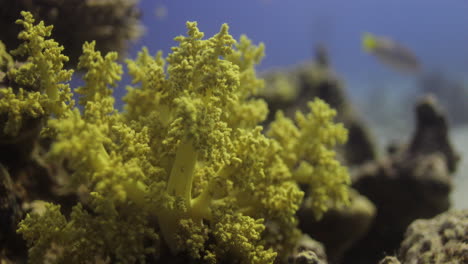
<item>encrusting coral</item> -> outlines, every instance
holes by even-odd
[[[406,231],[398,252],[397,256],[388,256],[381,260],[378,264],[441,264],[445,263],[456,264],[468,263],[468,210],[449,210],[431,219],[418,219],[411,224]]]
[[[67,57],[61,54],[63,48],[50,38],[52,27],[46,27],[43,23],[35,24],[31,14],[24,11],[18,23],[25,28],[19,36],[24,43],[10,55],[1,50],[1,69],[9,80],[0,90],[0,109],[2,134],[17,137],[29,118],[40,118],[43,125],[41,134],[53,138],[47,158],[50,162],[63,164],[69,173],[67,188],[80,190],[80,201],[69,214],[62,213],[60,205],[47,203],[43,212],[29,214],[19,225],[18,231],[29,244],[29,263],[91,263],[99,260],[124,263],[160,261],[171,263],[176,259],[208,263],[268,263],[286,259],[300,237],[295,214],[302,202],[303,192],[299,186],[307,186],[314,214],[318,218],[333,204],[347,204],[349,179],[347,170],[337,161],[334,147],[346,140],[347,132],[342,125],[333,123],[336,112],[318,98],[309,104],[310,113],[297,113],[294,121],[278,113],[265,135],[259,125],[267,116],[267,107],[263,100],[252,98],[264,82],[256,78],[254,67],[263,55],[263,45],[255,46],[243,35],[238,43],[229,34],[227,25],[222,26],[219,33],[205,41],[195,22],[187,22],[188,36],[180,36],[175,39],[180,44],[164,59],[161,53],[153,56],[144,48],[135,60],[128,60],[127,64],[133,83],[124,99],[124,112],[115,109],[112,88],[116,86],[122,75],[122,66],[116,63],[117,53],[111,52],[103,56],[95,47],[95,42],[84,43],[77,67],[85,72],[84,85],[76,89],[82,110],[75,107],[68,82],[73,71],[62,69]],[[13,59],[26,59],[20,67],[13,67]]]
[[[443,263],[448,263],[459,264],[468,262],[468,210],[451,210],[438,215],[431,219],[420,219],[413,222],[406,231],[404,239],[399,249],[398,256],[401,262],[410,264],[415,263],[432,263],[436,264]]]

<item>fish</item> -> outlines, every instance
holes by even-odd
[[[167,18],[168,14],[168,10],[166,6],[162,5],[161,5],[157,7],[156,8],[154,12],[155,16],[157,20],[165,20]]]
[[[382,63],[386,65],[399,72],[415,74],[421,72],[421,65],[418,58],[416,56],[411,50],[404,46],[396,42],[389,38],[380,36],[376,36],[370,33],[364,33],[362,39],[362,46],[365,51],[373,55]]]

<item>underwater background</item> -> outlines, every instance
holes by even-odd
[[[0,1],[0,242],[0,263],[227,263],[278,264],[320,263],[401,264],[441,262],[467,264],[468,210],[468,161],[468,62],[465,16],[468,2],[412,1],[297,1],[263,0],[238,1],[216,0],[32,0]]]
[[[292,1],[270,0],[239,0],[235,1],[219,0],[184,1],[178,0],[141,0],[139,4],[145,29],[144,35],[131,45],[129,56],[134,58],[143,45],[152,53],[162,50],[166,56],[176,43],[172,38],[186,33],[185,21],[197,21],[200,29],[207,37],[215,34],[223,23],[228,23],[231,34],[237,39],[244,33],[255,43],[263,42],[266,47],[264,59],[257,69],[260,73],[275,69],[288,69],[313,59],[316,44],[324,45],[329,53],[332,68],[344,82],[346,91],[363,119],[367,121],[382,152],[388,143],[394,141],[406,142],[413,130],[414,102],[427,90],[443,95],[442,104],[447,109],[454,104],[461,104],[458,108],[453,106],[448,113],[450,123],[450,132],[455,148],[462,157],[454,181],[453,208],[468,208],[468,178],[465,173],[468,169],[468,165],[465,158],[468,154],[468,112],[457,109],[468,110],[468,80],[468,2],[460,0],[447,1],[433,0],[398,0],[386,1],[364,0],[343,1],[333,0],[296,0]],[[362,34],[367,32],[388,37],[410,49],[420,60],[422,71],[416,74],[401,73],[380,63],[371,55],[363,51],[361,43]],[[124,86],[130,82],[127,76],[119,88],[116,97],[125,93]]]

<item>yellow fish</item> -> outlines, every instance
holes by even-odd
[[[369,33],[365,33],[362,38],[362,45],[364,50],[369,53],[377,57],[378,60],[387,65],[398,71],[402,72],[411,73],[415,73],[420,72],[421,68],[418,58],[409,49],[394,41],[388,38],[376,36]]]

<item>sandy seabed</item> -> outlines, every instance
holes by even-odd
[[[454,188],[452,192],[452,207],[456,209],[468,209],[468,125],[464,125],[463,127],[456,128],[452,130],[451,135],[452,143],[455,149],[461,156],[456,174],[455,174],[453,183]]]

